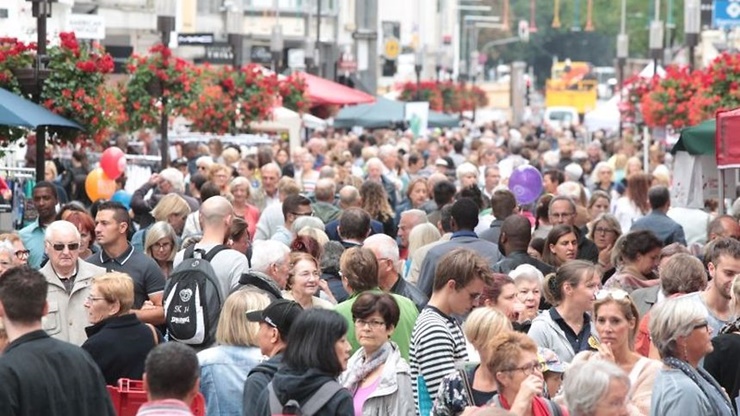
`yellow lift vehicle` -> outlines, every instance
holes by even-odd
[[[598,81],[593,73],[591,64],[587,62],[573,62],[567,60],[554,62],[551,71],[551,78],[547,80],[545,91],[545,103],[546,107],[559,107],[563,106],[576,108],[581,117],[587,112],[596,108],[597,100],[597,89]]]

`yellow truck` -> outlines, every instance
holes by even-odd
[[[573,107],[577,109],[578,113],[582,116],[587,112],[596,108],[598,96],[597,87],[598,81],[595,75],[592,71],[592,66],[587,62],[573,62],[568,60],[554,62],[551,71],[551,78],[547,80],[545,90],[545,107]]]

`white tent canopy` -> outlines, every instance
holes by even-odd
[[[586,113],[584,117],[584,125],[590,133],[602,129],[610,132],[619,130],[620,114],[619,107],[620,97],[618,93],[606,102],[600,102],[595,109]]]
[[[324,129],[327,125],[326,121],[309,114],[303,114],[302,116],[298,113],[284,107],[277,107],[273,109],[272,120],[268,120],[251,124],[251,128],[256,131],[267,132],[288,132],[290,148],[293,149],[301,146],[301,129],[304,127],[311,129]]]

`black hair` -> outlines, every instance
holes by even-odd
[[[643,255],[653,250],[662,248],[663,244],[661,240],[657,238],[653,232],[648,230],[635,230],[637,231],[632,231],[623,236],[619,250],[620,254],[623,259],[632,261],[636,260],[638,255]]]
[[[452,228],[452,217],[451,213],[453,204],[449,203],[445,205],[440,209],[440,223],[442,230],[446,233],[450,233],[454,231]]]
[[[44,188],[49,189],[56,200],[58,200],[58,195],[56,186],[51,182],[47,181],[39,181],[41,182],[37,182],[33,189],[34,191],[38,189],[42,189]]]
[[[664,186],[653,186],[648,191],[648,199],[652,210],[663,208],[669,203],[670,199],[670,194],[668,188]]]
[[[451,209],[451,215],[457,226],[457,230],[474,230],[478,223],[478,207],[472,199],[468,198],[461,198],[454,202]]]
[[[344,210],[339,217],[339,232],[343,239],[351,239],[364,240],[369,233],[371,221],[370,215],[362,208],[353,207]]]
[[[357,298],[351,308],[352,316],[354,320],[367,318],[377,312],[383,319],[387,328],[390,326],[396,327],[398,323],[400,315],[400,310],[398,304],[391,294],[383,292],[365,292]]]
[[[521,215],[510,215],[502,222],[500,234],[505,235],[509,245],[514,250],[521,250],[526,251],[531,239],[531,225],[528,219]]]
[[[202,187],[207,181],[207,177],[199,172],[196,172],[196,173],[190,176],[190,183],[194,185],[197,190],[200,191]]]
[[[553,170],[548,170],[543,173],[543,176],[545,176],[549,177],[550,181],[554,183],[561,184],[565,181],[565,177],[563,171],[555,169],[551,169]]]
[[[480,189],[477,185],[474,184],[464,188],[458,193],[457,198],[470,198],[475,202],[478,207],[479,211],[483,210],[486,206],[485,201],[484,203],[483,195]]]
[[[326,309],[311,308],[300,314],[292,325],[284,355],[283,362],[289,369],[305,372],[312,368],[334,377],[338,377],[343,371],[343,366],[336,354],[334,346],[342,337],[346,336],[348,328],[347,320],[335,311]]]
[[[219,188],[216,184],[211,181],[206,181],[200,188],[200,193],[201,203],[212,197],[216,196],[220,196],[221,192]]]
[[[45,277],[39,272],[27,266],[9,268],[0,277],[0,301],[3,306],[5,314],[10,321],[25,324],[29,324],[40,322],[44,314],[44,309],[46,304],[48,285]]]
[[[145,372],[147,380],[148,392],[154,400],[173,399],[184,400],[192,390],[200,375],[200,365],[195,350],[190,347],[178,342],[166,342],[158,345],[149,352],[145,361]]]
[[[433,198],[438,207],[440,207],[446,204],[451,202],[456,192],[455,186],[452,182],[448,181],[440,181],[434,185],[433,190]]]
[[[105,210],[109,210],[114,211],[114,219],[119,223],[126,222],[128,225],[130,218],[128,212],[124,205],[119,202],[113,201],[104,201],[98,205],[96,213]]]
[[[300,206],[311,206],[311,201],[303,195],[298,194],[296,195],[288,195],[283,202],[282,207],[282,212],[285,219],[288,215],[294,213],[296,209]]]

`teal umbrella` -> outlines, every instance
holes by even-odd
[[[715,154],[715,141],[716,119],[709,119],[697,125],[682,129],[680,133],[679,139],[673,147],[670,153],[674,154],[679,151],[685,151],[692,155],[710,155]]]
[[[84,130],[81,126],[73,121],[68,120],[52,112],[45,108],[7,90],[0,88],[0,125],[18,127],[35,128],[40,126],[63,127]]]
[[[356,126],[366,128],[388,128],[405,121],[405,103],[388,99],[381,97],[377,97],[376,102],[371,104],[364,104],[353,106],[348,106],[341,109],[334,120],[334,127],[339,128],[351,128]],[[453,127],[457,127],[459,124],[458,118],[434,111],[429,111],[428,127],[432,128]]]

